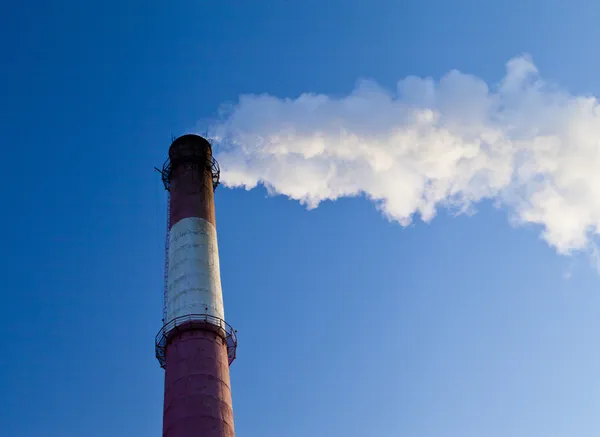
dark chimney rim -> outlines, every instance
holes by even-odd
[[[172,143],[169,149],[169,155],[171,155],[171,151],[175,148],[180,146],[184,144],[191,145],[195,145],[207,147],[212,153],[212,147],[210,142],[205,138],[199,135],[195,134],[185,134],[181,136],[176,138]]]
[[[195,134],[186,134],[173,140],[169,150],[168,157],[161,170],[157,169],[161,174],[163,183],[167,191],[170,191],[172,170],[179,165],[186,162],[190,163],[195,162],[205,167],[211,173],[212,177],[213,192],[220,183],[220,169],[218,163],[212,155],[212,150],[211,143],[203,137]]]

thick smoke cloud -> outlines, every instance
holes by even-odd
[[[441,207],[465,212],[481,199],[492,199],[509,210],[511,221],[520,224],[531,223],[541,225],[543,239],[562,253],[589,248],[594,236],[600,232],[600,104],[595,97],[572,95],[544,81],[530,58],[523,56],[508,61],[503,81],[492,87],[476,77],[453,70],[437,81],[428,78],[408,77],[398,82],[396,92],[390,92],[370,81],[361,81],[351,94],[340,98],[307,93],[291,100],[267,95],[243,95],[236,104],[223,108],[223,117],[210,128],[209,135],[218,145],[224,185],[251,189],[262,183],[271,193],[283,194],[313,208],[325,200],[348,196],[367,195],[388,218],[406,226],[416,217],[430,221]]]

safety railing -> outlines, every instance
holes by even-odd
[[[166,363],[166,349],[169,342],[169,338],[174,334],[185,331],[200,329],[211,330],[218,333],[226,341],[229,365],[236,359],[237,342],[236,331],[222,319],[208,314],[190,314],[175,318],[164,325],[156,336],[155,341],[155,353],[161,367],[164,368]]]
[[[220,168],[218,163],[214,157],[210,156],[207,159],[205,166],[207,170],[211,172],[212,177],[212,181],[213,191],[217,188],[220,183]],[[162,169],[155,168],[161,175],[164,186],[167,191],[170,191],[171,183],[170,185],[170,180],[172,169],[172,165],[170,159],[167,159],[163,165]],[[196,157],[192,156],[187,158],[192,162],[194,161]]]

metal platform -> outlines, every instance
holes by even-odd
[[[213,192],[220,183],[220,168],[218,163],[212,155],[212,150],[210,142],[204,138],[194,135],[185,135],[174,140],[169,151],[169,157],[163,165],[162,169],[154,168],[161,173],[163,183],[167,191],[170,191],[170,177],[174,166],[184,163],[194,163],[204,165],[206,169],[211,172],[212,178]],[[176,152],[172,153],[174,145],[178,142]],[[202,144],[208,148],[208,155],[206,149],[202,149]]]
[[[236,356],[237,342],[236,331],[222,319],[208,314],[190,314],[173,319],[164,325],[156,336],[155,341],[155,353],[161,367],[165,369],[166,359],[166,348],[171,335],[182,332],[201,329],[216,332],[226,340],[229,366],[235,360]]]

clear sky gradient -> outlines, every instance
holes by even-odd
[[[164,162],[172,134],[181,135],[242,93],[267,93],[290,98],[308,90],[336,95],[348,93],[359,78],[373,78],[387,87],[408,74],[438,77],[454,67],[494,83],[502,77],[507,59],[528,52],[545,76],[574,92],[600,95],[598,51],[600,6],[592,1],[403,1],[273,1],[28,1],[5,2],[1,12],[0,139],[3,154],[1,276],[0,435],[10,437],[157,437],[161,436],[163,373],[154,357],[153,339],[161,324],[165,194],[154,166]],[[418,221],[406,229],[386,221],[365,198],[327,202],[311,212],[283,197],[269,197],[262,188],[248,192],[220,187],[215,194],[226,316],[239,333],[238,358],[231,368],[237,436],[244,437],[509,437],[598,437],[600,433],[600,278],[585,257],[561,258],[541,240],[538,227],[511,228],[506,212],[482,203],[476,215],[455,217],[443,212],[428,225]]]

